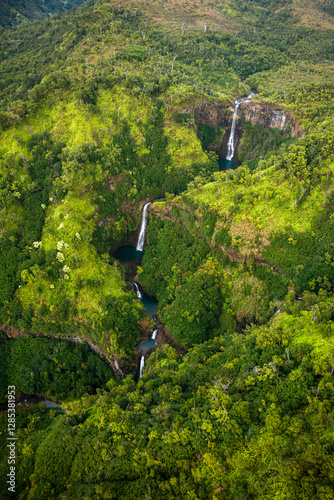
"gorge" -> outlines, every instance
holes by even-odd
[[[149,339],[140,341],[136,348],[136,350],[143,353],[140,358],[139,367],[139,380],[142,376],[145,365],[145,355],[148,350],[153,348],[156,344],[155,340],[159,332],[160,325],[155,316],[157,308],[157,301],[140,290],[138,283],[133,280],[128,283],[137,296],[142,302],[149,316],[156,322],[157,326]],[[129,266],[134,266],[137,270],[137,265],[141,262],[144,250],[147,222],[147,211],[152,202],[148,202],[143,205],[141,221],[136,248],[129,246],[120,246],[118,250],[113,254],[120,262],[124,262]]]
[[[0,31],[0,462],[1,498],[27,500],[191,500],[334,499],[334,347],[334,147],[334,12],[328,0],[302,2],[275,0],[210,1],[106,0],[45,0],[42,11],[55,12],[55,4],[78,7],[36,21],[33,0],[5,1],[6,9],[0,15]],[[15,494],[7,490],[9,437],[16,441]],[[7,403],[14,385],[17,408],[14,432],[11,428],[14,401]],[[46,399],[56,404],[34,404]]]

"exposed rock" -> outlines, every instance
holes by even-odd
[[[302,133],[302,129],[292,116],[292,114],[280,107],[269,104],[249,102],[251,103],[244,102],[239,106],[238,120],[238,124],[240,127],[243,122],[248,121],[253,125],[259,124],[265,127],[274,128],[284,131],[289,131],[293,137],[300,137]]]
[[[196,122],[213,126],[216,128],[221,127],[230,127],[232,121],[234,108],[223,103],[219,102],[211,102],[209,103],[202,103],[198,105],[192,109],[187,110],[187,112],[193,112],[195,115]]]
[[[243,133],[243,124],[247,121],[254,125],[258,124],[266,127],[277,128],[291,134],[292,137],[300,137],[302,134],[302,129],[291,113],[287,111],[282,107],[273,104],[249,102],[242,102],[239,107],[236,132],[239,143]],[[197,105],[193,108],[187,108],[181,112],[193,113],[197,123],[210,125],[216,128],[222,128],[222,134],[218,143],[211,144],[208,149],[213,150],[217,153],[219,157],[225,158],[227,153],[227,144],[230,132],[235,104],[229,103],[218,102],[204,102]],[[236,150],[236,155],[234,159],[238,160]]]
[[[165,344],[168,344],[175,349],[178,354],[184,354],[188,351],[181,346],[176,344],[171,333],[169,331],[165,325],[163,325],[163,326],[159,328],[159,332],[157,336],[156,341],[158,345],[158,347],[160,347]]]

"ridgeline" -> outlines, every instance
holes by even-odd
[[[235,499],[334,499],[333,435],[334,311],[334,198],[333,183],[334,161],[334,11],[328,1],[267,0],[166,2],[88,0],[83,2],[7,2],[0,19],[0,314],[1,402],[6,403],[8,386],[16,385],[17,393],[49,397],[63,406],[52,410],[40,405],[16,408],[16,494],[19,499]],[[136,281],[158,301],[157,317],[170,344],[155,346],[138,378],[138,341],[152,335],[152,320],[125,278],[128,270],[113,256],[115,249],[137,241],[143,204],[150,203],[142,263],[135,265]],[[7,478],[7,412],[0,413],[1,478]],[[13,498],[6,487],[2,498]]]

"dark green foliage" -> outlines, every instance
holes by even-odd
[[[75,434],[67,423],[65,417],[60,417],[49,433],[46,438],[38,448],[36,452],[36,458],[33,479],[35,476],[38,480],[43,482],[42,488],[37,488],[38,492],[38,497],[42,500],[47,500],[52,496],[57,495],[63,491],[65,483],[69,479],[71,466],[77,452],[78,445],[74,438]],[[45,457],[49,454],[48,469],[45,468]],[[34,496],[34,487],[31,492]],[[54,452],[50,455],[50,449]]]
[[[93,201],[99,206],[99,214],[100,218],[113,217],[116,213],[115,193],[110,189],[109,185],[105,183],[102,183],[94,187],[97,194],[97,198]]]
[[[140,328],[138,322],[138,315],[134,314],[133,304],[136,299],[132,296],[128,302],[114,299],[107,300],[107,309],[108,315],[103,319],[102,324],[103,330],[110,331],[110,330],[116,333],[120,345],[127,353],[131,353],[133,347],[139,339],[140,335]]]
[[[183,358],[168,346],[153,353],[138,384],[131,375],[116,385],[108,368],[85,347],[43,338],[1,339],[0,365],[5,367],[0,378],[1,395],[12,382],[19,391],[40,393],[59,399],[83,398],[69,404],[66,414],[34,407],[17,413],[17,498],[56,499],[110,498],[193,499],[333,499],[333,361],[332,344],[333,298],[323,291],[331,289],[334,280],[333,225],[334,198],[330,193],[333,155],[331,121],[333,86],[316,82],[308,86],[296,78],[296,85],[288,89],[278,80],[277,95],[306,122],[303,138],[295,142],[280,132],[246,125],[239,153],[249,163],[224,179],[238,186],[229,215],[223,218],[217,202],[209,206],[203,185],[211,180],[217,164],[212,156],[207,164],[195,163],[187,168],[172,167],[163,123],[171,117],[182,127],[193,127],[190,113],[180,113],[196,106],[200,100],[231,100],[249,87],[260,87],[262,72],[283,67],[297,74],[299,65],[330,67],[334,56],[333,31],[297,26],[293,2],[277,0],[232,0],[228,5],[203,2],[201,16],[223,9],[227,20],[223,30],[191,28],[187,21],[183,35],[177,22],[156,24],[145,13],[101,0],[38,23],[23,23],[12,31],[0,30],[0,125],[13,139],[13,151],[46,109],[65,104],[80,106],[90,125],[110,119],[98,100],[101,88],[111,90],[116,83],[128,99],[140,99],[149,110],[133,124],[131,105],[126,121],[119,110],[113,113],[109,147],[98,130],[93,130],[94,142],[71,152],[47,132],[32,135],[27,143],[29,157],[1,154],[3,172],[8,172],[1,182],[1,198],[4,209],[0,262],[0,323],[58,336],[77,331],[75,302],[72,296],[53,297],[57,318],[51,318],[48,299],[23,308],[15,294],[23,271],[41,270],[54,282],[62,273],[55,251],[31,247],[40,240],[50,196],[58,204],[63,197],[61,161],[72,162],[84,172],[88,165],[101,167],[105,178],[94,179],[80,196],[90,194],[97,222],[93,242],[101,254],[136,228],[136,202],[188,191],[175,201],[169,196],[164,212],[156,204],[156,214],[169,219],[168,223],[151,216],[148,243],[139,276],[147,290],[159,298],[159,312],[177,341],[192,349]],[[324,189],[323,211],[314,219],[311,230],[279,232],[264,248],[259,237],[254,241],[261,256],[256,262],[241,263],[242,253],[233,264],[216,246],[232,247],[228,229],[234,213],[244,220],[249,206],[261,200],[261,191],[252,189],[255,177],[249,172],[259,164],[261,170],[273,165],[284,181],[298,182],[296,210],[301,210],[313,189]],[[105,314],[96,320],[80,322],[80,334],[115,353],[115,360],[132,354],[139,337],[142,314],[134,297],[103,297]],[[7,476],[6,415],[0,418],[1,477]],[[196,129],[205,149],[214,143],[222,130],[200,124]],[[33,181],[16,194],[13,164],[19,166]],[[272,317],[268,299],[285,299],[281,313]],[[184,85],[194,90],[186,103],[175,106]],[[303,300],[296,301],[293,292],[284,297],[288,284],[303,293]],[[74,296],[95,280],[93,276],[84,277]],[[198,199],[191,202],[186,197],[198,185]],[[158,19],[156,2],[149,3],[152,18]],[[139,151],[135,128],[145,136]],[[330,4],[322,1],[319,7],[331,14]],[[42,288],[39,282],[33,291],[38,299]],[[246,328],[247,320],[264,324]],[[304,290],[319,290],[319,297]],[[215,248],[206,243],[214,237]],[[271,266],[259,264],[264,257]],[[95,390],[107,385],[109,392]],[[232,249],[242,251],[242,242]]]
[[[219,139],[219,138],[221,134],[221,131],[218,127],[218,129],[211,125],[202,123],[198,123],[197,126],[197,134],[199,139],[200,139],[202,146],[203,149],[207,149],[210,145],[214,144],[217,139]]]
[[[318,4],[318,8],[323,11],[328,15],[332,17],[334,17],[334,8],[333,1],[331,0],[324,0],[324,1]]]
[[[267,325],[248,328],[245,335],[233,334],[215,338],[196,346],[181,358],[170,346],[154,352],[148,361],[142,380],[136,384],[131,377],[126,377],[121,384],[108,383],[108,391],[91,398],[85,397],[69,406],[67,415],[48,411],[41,407],[19,411],[17,417],[18,449],[20,453],[18,493],[27,488],[31,496],[46,499],[52,496],[94,497],[96,491],[115,498],[127,500],[146,495],[150,476],[150,497],[159,500],[163,491],[163,498],[217,498],[217,484],[224,486],[224,497],[255,499],[265,495],[273,498],[284,489],[286,498],[321,498],[316,492],[324,491],[329,499],[333,496],[332,469],[332,439],[331,414],[333,410],[333,354],[316,360],[314,347],[308,342],[285,344],[285,333],[273,323]],[[310,295],[304,305],[286,296],[287,306],[295,308],[294,314],[286,308],[286,326],[311,311],[322,300],[329,305],[333,297]],[[6,421],[3,416],[0,420],[1,430],[1,472],[6,470]],[[324,327],[330,320],[322,318]],[[279,474],[283,483],[275,481]]]
[[[142,159],[144,166],[142,175],[143,179],[143,189],[142,196],[145,196],[146,189],[144,187],[149,186],[153,196],[162,196],[166,192],[173,192],[173,191],[164,186],[167,170],[170,164],[170,159],[166,152],[167,143],[167,139],[164,135],[163,128],[163,116],[161,108],[158,102],[158,108],[153,110],[153,114],[152,118],[148,123],[146,127],[145,136],[146,144],[149,150],[149,153],[145,154]]]
[[[9,301],[14,291],[18,285],[19,280],[17,278],[17,268],[22,258],[22,255],[16,245],[15,238],[13,242],[8,235],[5,235],[1,241],[0,260],[0,304],[3,305],[7,301]]]
[[[85,87],[81,88],[79,92],[78,93],[78,99],[82,101],[85,104],[95,105],[97,100],[97,85],[96,81],[92,80],[88,80],[85,84]]]
[[[62,167],[60,159],[60,155],[65,145],[63,142],[55,143],[51,138],[49,132],[43,132],[45,133],[32,135],[27,142],[27,146],[32,155],[32,160],[29,165],[30,175],[35,184],[34,190],[23,194],[20,201],[24,208],[24,218],[22,228],[22,239],[20,243],[21,248],[30,245],[35,241],[41,241],[41,234],[44,223],[45,214],[43,204],[46,208],[49,204],[49,199],[54,179],[60,176],[62,172]]]
[[[5,26],[10,26],[18,24],[26,20],[33,20],[46,18],[51,15],[53,15],[60,11],[61,13],[65,10],[70,9],[74,6],[79,5],[86,0],[40,0],[36,1],[28,0],[23,1],[21,0],[3,0],[2,3],[0,17],[0,25]]]
[[[216,244],[217,244],[224,247],[230,247],[232,241],[227,228],[223,228],[218,231],[215,234],[214,240]]]
[[[188,113],[173,112],[173,118],[175,122],[183,126],[187,125],[191,117],[192,116]]]
[[[210,330],[217,326],[219,316],[223,303],[219,280],[216,276],[207,274],[204,270],[189,279],[189,281],[182,288],[171,305],[164,311],[164,319],[169,330],[171,331],[176,342],[188,347],[203,342],[208,338]]]
[[[59,409],[48,411],[44,405],[28,407],[28,409],[16,412],[16,428],[20,430],[21,435],[25,437],[24,443],[32,453],[25,454],[21,453],[21,446],[18,444],[17,452],[21,454],[22,460],[16,463],[16,491],[22,491],[29,486],[29,478],[34,470],[35,461],[34,454],[41,442],[47,435],[54,423],[54,419],[61,415],[63,411]],[[6,461],[0,463],[0,473],[4,478],[8,473],[7,455],[8,451],[7,444],[9,442],[0,440],[0,456],[6,457]],[[0,415],[0,431],[3,436],[8,430],[7,414],[5,412]],[[3,488],[2,497],[7,500],[13,499],[13,493],[7,490],[7,488]],[[30,429],[29,434],[27,439],[27,430]]]
[[[148,291],[159,298],[159,308],[163,308],[166,303],[171,301],[177,287],[187,280],[187,278],[196,272],[196,271],[204,261],[209,252],[210,248],[206,242],[191,235],[178,223],[168,222],[164,223],[154,218],[150,222],[148,228],[148,244],[145,251],[142,264],[144,272],[141,278],[144,286]]]
[[[4,402],[6,400],[4,398],[8,391],[8,386],[9,384],[7,375],[6,370],[7,363],[10,358],[10,347],[9,342],[6,341],[6,335],[0,330],[0,364],[2,368],[1,372],[0,381],[0,388],[1,402]]]
[[[238,150],[238,154],[240,161],[245,161],[249,166],[252,169],[256,168],[260,159],[278,149],[281,144],[286,143],[287,145],[295,141],[285,134],[287,133],[278,129],[266,127],[257,124],[254,126],[249,122],[245,121],[244,126],[243,135]]]
[[[271,267],[254,265],[252,270],[255,277],[265,282],[268,287],[268,291],[270,295],[271,299],[283,299],[287,291],[287,286],[286,286],[284,277],[274,271]]]
[[[2,335],[0,342],[0,351],[3,361],[0,379],[1,389],[6,385],[15,385],[17,396],[21,393],[43,395],[59,401],[78,398],[87,393],[93,393],[97,387],[104,387],[107,381],[114,377],[113,371],[99,356],[92,352],[88,345],[78,345],[74,343],[47,338],[34,337],[26,335],[16,339],[8,339]],[[2,402],[6,392],[1,391]]]
[[[333,235],[334,227],[334,222],[331,216],[334,208],[334,197],[332,193],[326,201],[326,206],[323,211],[314,221],[311,230],[299,233],[295,232],[288,228],[284,234],[280,234],[273,238],[270,248],[266,248],[264,252],[264,256],[270,263],[279,262],[279,266],[283,274],[283,280],[287,285],[291,279],[298,290],[319,290],[321,286],[330,287],[334,280],[334,268],[332,264],[334,260]]]

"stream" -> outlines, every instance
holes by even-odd
[[[16,411],[26,408],[30,406],[39,405],[40,403],[44,404],[48,408],[62,408],[61,404],[55,402],[42,396],[24,394],[20,394],[19,399],[16,400]],[[7,412],[8,408],[8,402],[0,403],[0,412]]]
[[[124,263],[132,264],[134,275],[127,275],[128,280],[131,282],[131,288],[143,304],[150,317],[155,321],[157,325],[149,339],[140,341],[136,348],[143,353],[140,360],[139,373],[139,378],[142,377],[145,364],[145,353],[156,345],[156,339],[159,333],[159,326],[161,326],[158,322],[156,316],[158,302],[155,298],[150,296],[143,291],[138,283],[136,283],[133,279],[137,271],[137,266],[141,263],[145,242],[147,222],[147,210],[151,202],[147,202],[143,207],[141,225],[136,248],[127,244],[120,247],[114,252],[113,257]]]
[[[124,245],[120,247],[114,252],[113,256],[121,262],[131,264],[131,273],[126,276],[127,281],[130,281],[132,290],[142,302],[149,315],[156,323],[156,327],[149,339],[140,341],[136,347],[138,351],[142,352],[139,368],[139,378],[142,377],[145,366],[145,353],[156,345],[156,338],[159,333],[159,329],[160,325],[156,318],[157,306],[157,300],[145,293],[141,288],[139,284],[133,280],[137,273],[137,268],[141,263],[144,252],[145,241],[147,222],[147,211],[152,202],[148,202],[143,206],[141,224],[136,247],[128,245]],[[252,92],[245,98],[240,98],[236,99],[228,145],[226,158],[218,159],[219,169],[222,170],[235,169],[239,164],[233,160],[238,139],[236,135],[236,127],[238,115],[238,107],[244,102],[249,102],[255,94]]]

